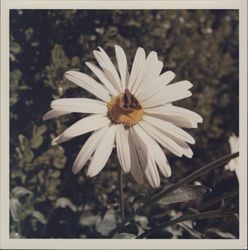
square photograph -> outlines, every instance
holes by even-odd
[[[239,34],[239,10],[139,9],[12,9],[9,13],[10,106],[9,211],[9,238],[14,239],[239,239]]]

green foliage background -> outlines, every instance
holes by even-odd
[[[11,197],[10,236],[32,238],[46,237],[59,238],[96,238],[101,236],[95,229],[96,222],[102,219],[106,211],[110,210],[118,215],[119,211],[117,185],[116,187],[118,161],[115,152],[102,172],[94,178],[87,178],[84,170],[75,177],[71,172],[71,167],[76,156],[88,135],[77,138],[60,146],[51,146],[51,140],[81,116],[75,114],[44,122],[41,117],[49,110],[49,103],[54,99],[64,97],[90,97],[88,93],[63,79],[64,72],[70,69],[76,69],[91,75],[84,62],[94,60],[92,51],[99,46],[103,47],[114,60],[114,43],[122,46],[127,54],[129,65],[131,65],[137,47],[142,46],[147,53],[152,50],[157,51],[160,59],[164,62],[164,70],[171,70],[177,74],[176,80],[187,79],[194,84],[192,97],[177,103],[179,105],[193,110],[202,115],[204,122],[199,127],[189,132],[196,138],[196,143],[193,147],[194,159],[178,158],[168,154],[173,173],[171,179],[163,179],[162,185],[178,181],[183,177],[207,163],[229,152],[228,139],[232,132],[238,134],[239,109],[238,104],[239,81],[238,76],[238,12],[233,10],[67,10],[11,10],[10,15],[10,151],[10,181]],[[143,228],[157,224],[162,219],[157,217],[160,212],[165,213],[164,218],[172,218],[174,213],[184,213],[190,208],[197,208],[202,202],[175,204],[164,207],[157,204],[135,220]],[[218,231],[230,233],[234,237],[238,237],[238,220],[227,218],[212,222],[206,221],[197,224],[197,228],[201,233],[201,237],[214,238],[231,237],[221,235]],[[199,180],[205,185],[211,187],[213,196],[229,190],[238,184],[234,173],[220,168]],[[152,191],[148,184],[139,186],[128,175],[124,177],[124,185],[126,213],[132,212],[132,200],[142,193],[146,194]],[[152,237],[157,238],[194,238],[191,234],[177,227],[172,227]],[[211,233],[207,232],[207,223],[216,230]]]

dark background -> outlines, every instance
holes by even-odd
[[[238,69],[238,11],[231,10],[52,10],[10,10],[10,17],[10,181],[11,196],[10,237],[39,238],[97,238],[101,236],[95,229],[96,220],[101,220],[107,210],[111,209],[119,216],[117,180],[118,161],[114,152],[108,163],[98,176],[91,178],[86,177],[85,168],[75,177],[71,172],[73,161],[88,135],[76,138],[60,146],[51,146],[51,140],[80,117],[75,114],[44,122],[41,117],[48,111],[51,100],[63,97],[91,96],[85,91],[63,79],[63,73],[70,69],[78,69],[83,72],[90,74],[84,63],[94,60],[92,51],[99,46],[103,47],[115,62],[113,44],[121,45],[126,52],[130,68],[136,50],[140,45],[147,53],[152,50],[158,51],[159,59],[164,62],[164,70],[171,70],[177,74],[176,80],[189,80],[194,84],[192,97],[179,101],[178,105],[193,110],[201,115],[205,121],[196,129],[189,131],[196,139],[196,144],[192,147],[194,154],[193,159],[178,158],[168,153],[168,157],[172,170],[172,176],[169,180],[163,178],[162,185],[175,182],[196,170],[205,164],[230,152],[228,139],[232,132],[238,135],[239,118],[238,97],[239,88]],[[194,225],[203,238],[223,238],[238,237],[238,218],[223,218],[212,220],[204,220]],[[175,204],[164,207],[156,205],[146,210],[136,223],[143,227],[156,225],[162,219],[155,217],[164,212],[164,220],[173,217],[173,213],[186,213],[190,207],[197,209],[203,201]],[[238,185],[235,173],[227,171],[222,167],[197,180],[212,189],[211,197],[221,194]],[[132,199],[143,193],[146,194],[152,191],[148,184],[139,185],[128,174],[124,178],[124,186],[126,214],[132,211]],[[153,238],[194,238],[190,233],[175,226],[153,236]],[[238,207],[237,198],[230,201],[231,206]],[[211,233],[206,230],[213,228]]]

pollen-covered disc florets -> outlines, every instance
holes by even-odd
[[[124,94],[121,94],[112,98],[112,100],[107,104],[108,110],[108,115],[112,122],[118,124],[122,124],[128,127],[132,126],[136,124],[140,121],[142,120],[144,113],[143,107],[142,107],[137,99],[130,93],[128,89],[126,89]]]

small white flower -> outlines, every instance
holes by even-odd
[[[226,165],[225,166],[225,170],[235,171],[236,175],[239,181],[239,157],[237,157],[233,159]],[[239,139],[234,133],[230,136],[229,141],[229,143],[231,151],[231,153],[234,153],[239,151]]]
[[[87,174],[92,177],[96,175],[102,170],[111,154],[114,144],[116,144],[117,153],[121,166],[125,172],[131,172],[132,176],[138,183],[142,183],[144,173],[152,187],[157,187],[161,184],[158,170],[166,177],[171,176],[171,169],[161,146],[171,152],[180,157],[184,155],[191,158],[193,153],[187,143],[194,144],[195,140],[192,136],[180,128],[196,128],[198,123],[202,123],[202,118],[196,113],[186,109],[172,105],[172,102],[191,96],[189,89],[193,86],[188,80],[169,84],[175,77],[174,72],[168,71],[161,74],[163,63],[159,60],[156,52],[151,51],[146,58],[144,49],[138,48],[129,74],[126,56],[122,48],[116,45],[115,50],[119,72],[115,68],[109,57],[103,49],[99,47],[99,51],[93,51],[94,55],[100,67],[86,61],[88,68],[100,79],[101,84],[86,74],[74,71],[69,71],[64,74],[66,78],[96,96],[99,100],[84,98],[65,98],[52,101],[51,106],[52,110],[45,114],[44,119],[49,119],[74,112],[91,114],[80,120],[67,129],[59,136],[53,140],[53,144],[58,144],[69,140],[77,136],[94,131],[80,151],[73,165],[73,173],[78,173],[92,155]]]

